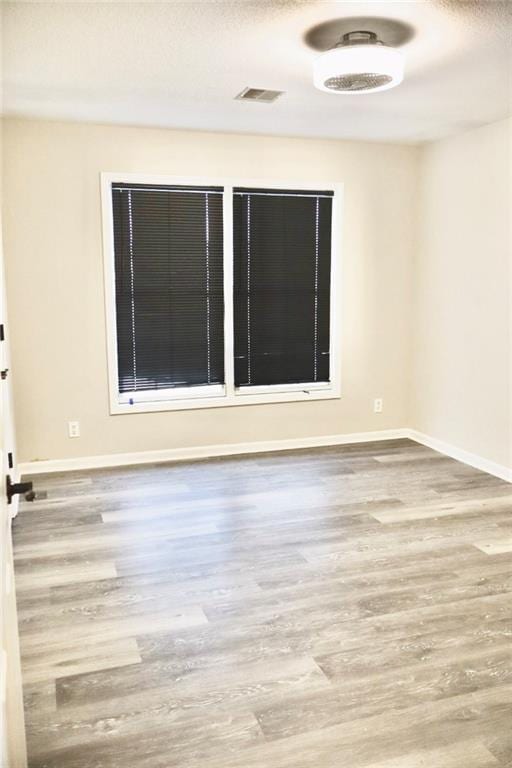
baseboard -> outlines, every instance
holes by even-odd
[[[491,461],[438,439],[412,429],[404,429],[404,436],[447,456],[511,483],[512,483],[512,468]]]
[[[369,432],[332,435],[230,444],[222,445],[212,445],[184,448],[156,450],[130,453],[101,455],[63,459],[47,460],[19,463],[20,474],[27,475],[72,471],[152,463],[160,463],[226,456],[329,446],[397,439],[408,437],[406,429],[395,429]]]
[[[19,475],[30,475],[134,465],[171,462],[228,456],[341,445],[408,438],[461,462],[511,483],[512,483],[512,469],[501,465],[415,430],[406,428],[368,432],[341,434],[280,440],[266,441],[157,450],[118,454],[111,454],[62,459],[47,460],[21,463],[19,467]]]

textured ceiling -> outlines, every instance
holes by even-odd
[[[511,110],[511,54],[512,2],[497,0],[403,0],[395,2],[257,1],[114,2],[15,2],[3,4],[3,112],[7,115],[288,135],[415,142],[438,138],[505,117]],[[312,59],[319,54],[306,44],[308,30],[324,22],[352,16],[376,16],[403,22],[411,28],[412,38],[402,46],[406,56],[406,79],[400,87],[387,92],[357,96],[325,94],[312,88]],[[232,100],[246,86],[286,91],[275,104],[247,103]]]

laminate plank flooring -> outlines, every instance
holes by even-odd
[[[390,768],[512,768],[512,486],[407,440],[199,461],[33,477],[42,498],[23,504],[14,525],[14,550],[30,768]]]

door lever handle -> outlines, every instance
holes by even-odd
[[[17,494],[24,495],[25,501],[33,501],[35,498],[35,493],[33,490],[33,483],[29,481],[17,483],[12,483],[10,475],[6,475],[6,491],[8,504],[11,504],[13,496]]]

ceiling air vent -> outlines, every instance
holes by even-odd
[[[253,101],[268,103],[273,102],[284,92],[280,91],[247,87],[235,97],[236,100]]]

